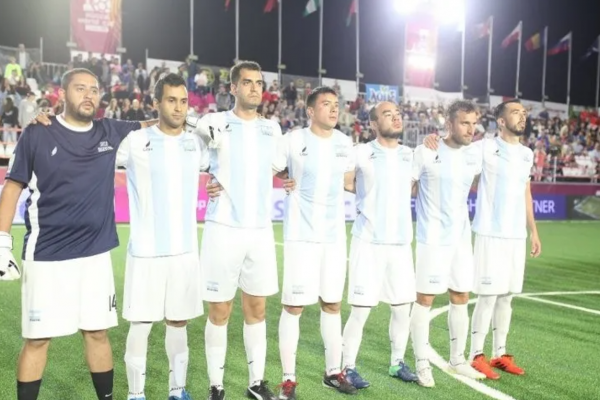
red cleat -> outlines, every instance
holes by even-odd
[[[496,368],[509,373],[516,375],[524,375],[525,371],[521,368],[516,365],[514,361],[514,357],[510,355],[505,354],[500,357],[492,359],[490,363],[491,367]]]
[[[500,375],[493,370],[490,364],[483,353],[475,357],[471,364],[474,369],[484,374],[487,379],[496,380],[500,379]]]

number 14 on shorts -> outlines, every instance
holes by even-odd
[[[116,294],[114,294],[108,296],[109,304],[109,312],[117,309],[117,305]]]

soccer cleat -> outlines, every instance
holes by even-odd
[[[396,365],[389,366],[389,375],[393,377],[397,378],[405,382],[418,382],[418,376],[410,370],[410,369],[404,362],[400,362]]]
[[[297,383],[290,380],[287,380],[284,382],[277,386],[280,389],[278,397],[279,400],[296,400],[296,388],[298,384]]]
[[[362,389],[370,387],[370,383],[362,378],[362,376],[358,373],[356,369],[350,369],[346,368],[344,371],[346,378],[347,381],[353,386],[357,389]]]
[[[429,366],[427,366],[417,370],[416,374],[417,378],[417,384],[418,384],[423,387],[431,388],[435,386],[435,382],[432,373],[432,368]]]
[[[246,392],[246,396],[251,399],[264,400],[276,400],[275,394],[272,392],[268,386],[268,381],[262,380],[256,385],[249,387]]]
[[[448,364],[449,370],[451,373],[464,376],[473,379],[478,380],[482,380],[486,378],[486,375],[480,372],[475,369],[465,361],[459,364],[454,365],[450,363]]]
[[[341,393],[353,395],[357,393],[357,389],[348,381],[343,373],[336,374],[330,375],[325,374],[323,380],[323,386],[328,388],[335,389]]]
[[[525,371],[514,363],[514,356],[506,354],[500,357],[492,359],[490,363],[491,367],[499,369],[512,374],[519,375],[524,375]]]
[[[493,370],[490,365],[484,354],[480,354],[475,357],[471,363],[471,366],[476,370],[484,374],[487,379],[496,380],[500,379],[500,375]]]
[[[225,400],[225,392],[222,386],[211,386],[209,389],[209,395],[207,400]]]
[[[181,394],[180,396],[171,396],[167,399],[170,400],[192,400],[192,399],[188,392],[184,389]]]

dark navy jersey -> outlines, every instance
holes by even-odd
[[[61,116],[51,119],[51,126],[29,125],[21,135],[10,163],[6,178],[23,184],[29,188],[30,195],[26,203],[25,221],[27,232],[24,239],[23,260],[60,261],[96,255],[111,250],[119,245],[116,229],[114,210],[114,180],[117,149],[128,133],[141,128],[140,123],[109,119],[95,120],[89,127],[81,129],[68,125]]]

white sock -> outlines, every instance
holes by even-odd
[[[205,350],[207,362],[208,373],[211,386],[223,386],[224,367],[227,349],[227,324],[220,326],[215,325],[207,318],[205,333]]]
[[[493,333],[493,354],[494,358],[500,357],[503,355],[507,354],[506,349],[507,336],[508,336],[512,313],[511,301],[513,296],[511,295],[504,295],[502,296],[498,296],[495,305],[492,323]]]
[[[430,317],[429,315],[431,307],[425,307],[415,302],[412,309],[412,313],[410,323],[410,328],[416,362],[416,366],[417,370],[429,365],[429,353],[428,349],[429,343],[429,329]]]
[[[352,306],[351,313],[347,321],[343,331],[343,364],[344,368],[354,369],[356,366],[356,360],[362,339],[364,326],[368,318],[371,308],[367,307],[358,307]]]
[[[454,304],[450,303],[448,314],[448,322],[450,341],[450,363],[453,365],[458,365],[465,362],[465,358],[464,354],[466,349],[469,327],[468,304]]]
[[[279,348],[283,373],[283,383],[287,380],[296,381],[295,366],[296,368],[296,356],[299,339],[300,331],[299,325],[300,315],[292,315],[283,308],[281,315],[279,325]]]
[[[410,313],[411,309],[411,303],[399,305],[390,307],[391,313],[389,327],[389,334],[391,346],[391,354],[390,365],[397,365],[404,360],[407,345],[410,333],[411,319]]]
[[[472,317],[471,326],[471,347],[469,359],[472,360],[479,354],[484,354],[484,350],[485,340],[488,333],[497,296],[489,296],[479,295]]]
[[[250,325],[244,322],[243,332],[244,344],[247,357],[249,373],[249,386],[251,387],[257,385],[264,379],[264,375],[266,360],[267,347],[266,326],[266,322],[264,321]]]
[[[342,322],[340,313],[335,314],[331,314],[321,311],[320,324],[321,335],[322,337],[325,349],[325,355],[326,373],[328,376],[338,374],[341,372],[342,351],[343,351],[342,344]]]
[[[152,327],[152,323],[131,322],[126,343],[126,348],[124,360],[126,365],[126,370],[128,385],[128,400],[138,397],[144,396],[147,351],[148,347],[148,338]]]
[[[169,396],[175,396],[180,397],[182,392],[185,388],[189,356],[187,330],[187,326],[177,327],[166,325],[165,347],[169,363],[170,374],[169,375]]]

